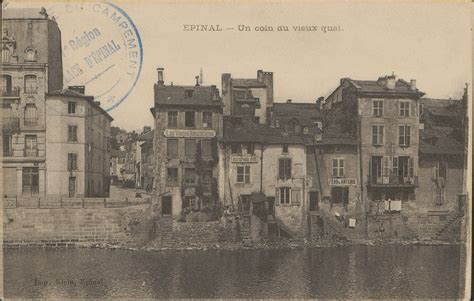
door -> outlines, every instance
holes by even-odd
[[[74,197],[76,193],[76,177],[69,177],[69,197]]]
[[[275,197],[267,197],[268,207],[268,214],[270,215],[275,216]]]
[[[310,211],[318,211],[319,209],[319,195],[317,191],[313,192],[310,192],[309,195],[309,199],[310,205],[309,203]]]
[[[162,215],[171,215],[172,213],[172,197],[170,196],[163,196],[162,199]]]

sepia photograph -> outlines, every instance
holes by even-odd
[[[357,299],[471,299],[472,157],[472,93],[473,49],[471,3],[466,1],[216,1],[73,0],[2,1],[0,140],[3,146],[0,155],[1,230],[0,299],[26,299]]]

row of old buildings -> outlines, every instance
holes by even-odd
[[[360,220],[369,214],[390,211],[406,214],[428,213],[442,216],[458,209],[458,201],[465,194],[466,170],[467,89],[461,99],[426,99],[414,80],[408,82],[391,75],[372,80],[341,79],[339,84],[328,96],[319,98],[313,103],[289,101],[274,102],[273,73],[258,70],[256,78],[235,78],[230,74],[223,74],[221,94],[216,86],[202,86],[197,78],[195,85],[164,84],[164,68],[158,68],[158,82],[154,86],[154,105],[151,110],[155,119],[154,142],[154,182],[155,196],[160,206],[162,215],[176,218],[193,211],[207,212],[228,207],[240,212],[249,212],[261,205],[265,208],[264,219],[276,221],[281,229],[291,235],[304,234],[308,229],[309,215],[325,213]]]
[[[109,171],[110,125],[112,118],[93,97],[86,95],[84,86],[63,87],[61,44],[61,33],[55,20],[49,17],[46,10],[27,9],[17,10],[12,9],[4,12],[2,22],[1,93],[1,138],[2,148],[1,159],[2,193],[3,197],[84,197],[107,196],[109,191]]]

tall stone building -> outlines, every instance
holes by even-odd
[[[45,194],[46,176],[45,132],[46,128],[45,117],[45,94],[49,92],[62,89],[62,79],[61,33],[56,22],[49,17],[45,10],[25,9],[18,10],[8,9],[3,12],[2,29],[2,85],[1,110],[2,146],[3,195],[14,196],[33,196]]]
[[[46,176],[46,194],[51,196],[74,197],[105,197],[109,195],[110,177],[110,124],[113,119],[109,114],[100,107],[100,103],[91,96],[85,95],[84,86],[76,86],[61,90],[48,93],[46,99],[46,161],[47,165]]]
[[[195,85],[186,86],[180,85],[165,85],[163,80],[164,70],[158,68],[158,81],[154,86],[155,103],[152,110],[155,120],[154,146],[155,150],[155,168],[154,172],[155,192],[159,201],[162,214],[177,217],[184,211],[186,212],[200,210],[204,208],[214,209],[218,202],[217,187],[217,142],[222,136],[222,114],[223,104],[216,86],[201,86],[197,78]]]
[[[425,94],[417,89],[415,80],[407,82],[392,75],[378,78],[376,81],[354,80],[347,78],[341,79],[340,86],[334,90],[326,100],[324,106],[328,125],[338,126],[340,132],[358,137],[358,168],[360,173],[358,187],[360,191],[361,209],[368,210],[370,202],[380,202],[386,200],[398,200],[402,202],[415,202],[417,198],[416,193],[418,180],[419,128],[420,130],[419,113],[420,98]]]
[[[257,72],[257,78],[243,79],[245,78],[232,78],[231,74],[227,73],[222,74],[222,98],[224,105],[224,115],[241,116],[239,117],[250,116],[251,119],[261,124],[266,124],[268,119],[268,111],[272,108],[274,92],[273,87],[273,73],[259,70]]]

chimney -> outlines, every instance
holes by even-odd
[[[319,97],[316,101],[316,105],[319,111],[320,110],[322,109],[322,104],[324,100],[324,97],[320,96],[322,97]]]
[[[386,85],[385,85],[387,89],[391,89],[389,90],[395,89],[396,83],[396,77],[392,72],[392,75],[388,76],[387,75],[386,81]]]
[[[195,86],[200,86],[199,81],[199,76],[195,76],[196,82]]]
[[[68,89],[81,94],[84,95],[85,95],[85,86],[68,86]]]
[[[410,90],[414,91],[417,90],[416,85],[416,81],[415,79],[411,79],[410,82]]]
[[[291,103],[292,101],[292,99],[289,99],[285,102],[287,103]]]
[[[158,69],[157,67],[158,80],[158,84],[160,85],[164,85],[164,68],[160,67]]]

